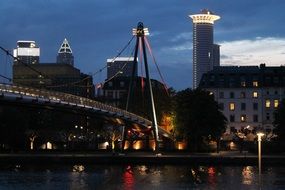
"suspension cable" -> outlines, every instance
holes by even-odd
[[[131,53],[131,57],[130,55],[129,57],[125,64],[112,76],[104,81],[103,84],[109,82],[110,81],[122,72],[122,71],[126,66],[130,60],[134,52],[135,49],[135,47]]]
[[[6,54],[5,62],[4,69],[4,74],[2,74],[4,75],[0,74],[0,77],[5,79],[9,81],[10,83],[12,80],[12,78],[8,77],[7,76],[7,67],[8,59],[8,55]]]
[[[142,95],[144,91],[144,82],[143,75],[144,77],[143,72],[144,74],[143,65],[143,61],[142,54],[143,56],[142,49],[142,42],[140,37],[139,40],[139,52],[140,56],[141,70],[141,81]]]
[[[3,75],[0,74],[0,78],[1,77],[9,81],[10,83],[12,80],[12,79]]]
[[[28,64],[25,63],[17,57],[16,57],[13,55],[6,49],[1,46],[0,45],[0,49],[4,51],[4,53],[5,51],[7,55],[11,56],[14,60],[16,59],[17,61],[30,69],[40,75],[40,76],[45,78],[45,75],[41,74],[43,73],[39,71],[32,67]],[[47,76],[46,78],[48,78]]]
[[[146,38],[144,38],[150,54],[153,60],[153,61],[155,64],[161,79],[163,83],[164,88],[168,96],[169,96],[168,88],[163,77],[158,65],[154,56],[152,52],[151,46],[150,45],[146,36],[144,37]]]

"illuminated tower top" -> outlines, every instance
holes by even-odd
[[[201,13],[193,15],[189,15],[189,18],[190,16],[193,20],[193,23],[205,23],[214,24],[214,20],[215,21],[220,19],[220,16],[212,14],[214,13],[212,12],[207,9],[203,9],[201,12]]]
[[[70,46],[66,38],[65,38],[61,46],[58,51],[58,53],[67,53],[72,54],[72,51]]]
[[[60,47],[58,51],[57,62],[58,63],[69,64],[73,66],[74,64],[74,58],[72,54],[72,50],[66,38],[65,38]]]

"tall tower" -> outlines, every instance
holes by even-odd
[[[65,38],[61,46],[58,51],[57,62],[58,63],[69,64],[73,66],[74,64],[74,59],[71,48],[66,38]]]
[[[190,15],[189,16],[193,21],[193,87],[194,89],[198,87],[200,81],[203,74],[213,69],[214,66],[219,66],[219,58],[217,58],[217,53],[220,51],[216,49],[220,47],[213,43],[213,29],[214,21],[220,19],[220,16],[214,14],[210,11],[206,9],[203,9],[200,14]]]

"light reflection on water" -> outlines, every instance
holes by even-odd
[[[18,165],[4,168],[0,166],[0,189],[77,189],[122,189],[126,190],[139,189],[208,189],[259,189],[258,178],[258,168],[254,166],[213,166],[161,165],[157,166],[153,165],[127,165],[123,166],[117,165],[86,165],[78,164],[72,166],[67,165],[61,166],[26,166]],[[264,167],[262,177],[261,189],[285,189],[285,167]]]

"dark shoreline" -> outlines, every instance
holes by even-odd
[[[218,165],[258,165],[258,156],[253,154],[243,153],[221,153],[189,154],[168,154],[166,153],[157,155],[153,153],[127,153],[123,154],[101,153],[9,153],[7,154],[0,154],[0,165],[11,164],[80,164],[148,164],[163,165],[167,164],[172,165]],[[285,165],[285,155],[262,155],[262,165]]]

